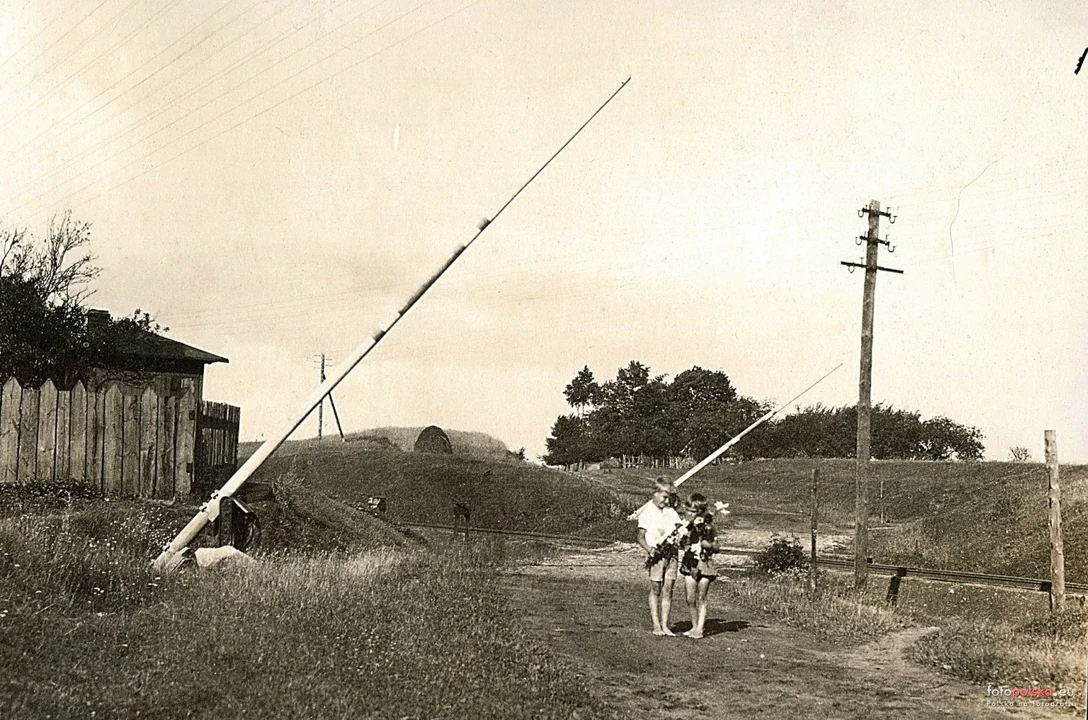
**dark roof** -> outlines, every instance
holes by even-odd
[[[179,359],[199,361],[206,364],[230,361],[226,358],[154,333],[148,332],[135,337],[127,338],[121,346],[117,348],[120,354],[131,357],[165,359]]]
[[[228,363],[229,359],[148,331],[137,334],[129,334],[121,339],[115,349],[121,355],[126,357],[162,360],[184,360],[197,361],[207,364],[219,362]],[[87,316],[89,326],[100,326],[111,322],[111,315],[108,310],[96,309],[88,309]]]

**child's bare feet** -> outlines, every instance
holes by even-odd
[[[682,635],[686,637],[691,637],[692,633],[692,630],[688,630],[683,632]]]
[[[651,633],[655,636],[663,636],[666,634],[663,630],[659,628],[655,628]]]
[[[689,631],[689,632],[684,634],[693,639],[702,639],[704,636],[702,632]]]
[[[665,626],[662,630],[662,635],[671,637],[676,635],[671,630],[666,627]]]

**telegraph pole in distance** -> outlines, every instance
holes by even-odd
[[[858,267],[865,269],[862,311],[862,318],[857,435],[855,530],[855,588],[861,590],[866,586],[869,545],[868,537],[870,462],[871,448],[871,398],[873,327],[876,279],[877,270],[902,274],[901,270],[882,267],[877,264],[879,245],[884,243],[892,253],[894,249],[887,240],[879,240],[879,222],[881,216],[888,217],[893,224],[896,218],[888,212],[880,210],[880,203],[873,199],[867,208],[859,209],[859,218],[868,213],[869,226],[868,235],[860,236],[857,244],[867,243],[865,264],[840,262],[851,270]],[[883,488],[881,488],[881,506],[883,506]]]
[[[322,398],[318,406],[318,435],[317,435],[319,442],[322,438],[323,432],[323,414],[324,398]],[[320,381],[323,385],[326,379],[325,370],[326,357],[323,352],[320,357]]]
[[[339,434],[342,442],[346,442],[339,415],[331,392],[326,396],[332,410]],[[320,441],[323,436],[323,407],[326,398],[322,398],[317,407],[318,411],[318,440]],[[322,353],[320,356],[320,373],[321,383],[323,384],[326,378],[325,370],[328,359],[326,354]]]

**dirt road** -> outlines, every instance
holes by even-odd
[[[635,717],[680,719],[752,717],[771,718],[1008,718],[1008,712],[986,707],[985,688],[946,678],[903,659],[903,650],[926,630],[913,628],[887,636],[868,646],[836,647],[752,611],[724,604],[712,591],[707,636],[702,640],[652,636],[639,554],[634,546],[618,545],[599,552],[572,551],[559,558],[522,566],[501,578],[526,629],[572,663],[603,696]],[[677,587],[670,624],[677,633],[691,626],[681,587]],[[1033,718],[1048,717],[1043,710],[1023,709],[1016,715]]]

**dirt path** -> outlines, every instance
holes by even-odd
[[[640,557],[635,546],[618,544],[601,552],[572,551],[558,559],[522,566],[500,578],[525,629],[571,662],[603,696],[635,717],[678,719],[752,717],[779,718],[1007,718],[1006,712],[985,707],[985,688],[953,680],[905,660],[902,652],[927,629],[912,628],[857,648],[836,648],[760,614],[716,600],[712,591],[706,639],[696,641],[681,637],[659,638],[651,635]],[[677,631],[691,627],[681,588],[676,589],[670,625]],[[1019,715],[1033,718],[1046,717],[1038,711],[1022,710]]]

